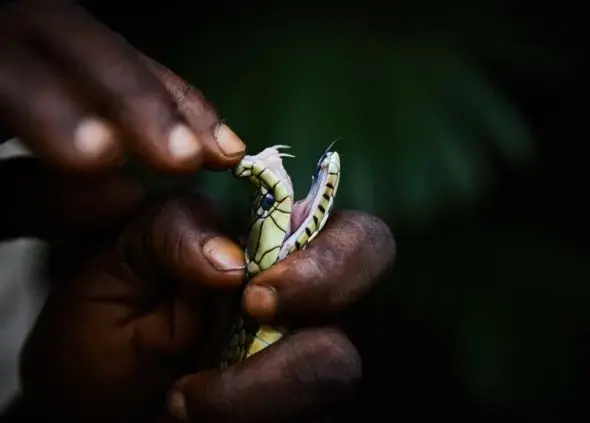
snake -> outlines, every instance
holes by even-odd
[[[232,170],[233,176],[250,181],[255,187],[250,213],[251,223],[245,250],[245,280],[247,284],[255,276],[268,269],[294,252],[305,249],[317,236],[325,226],[332,212],[340,178],[340,156],[333,148],[335,141],[328,146],[317,162],[308,194],[304,199],[295,201],[292,181],[283,164],[283,158],[295,158],[295,156],[282,151],[291,147],[286,145],[277,145],[266,148],[257,155],[245,155],[242,159]],[[288,332],[286,328],[259,324],[255,319],[242,312],[230,329],[229,340],[221,351],[220,367],[225,368],[230,365],[246,359],[277,342]]]

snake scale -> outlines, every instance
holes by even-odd
[[[256,188],[251,209],[251,225],[245,252],[246,270],[245,275],[246,281],[269,268],[295,251],[303,249],[314,239],[323,228],[331,214],[340,178],[340,156],[333,148],[333,142],[318,160],[312,179],[311,187],[305,199],[295,202],[292,182],[282,163],[283,157],[295,157],[280,151],[290,146],[280,145],[266,148],[257,155],[246,155],[232,171],[235,177],[249,180]],[[242,313],[230,330],[230,340],[222,351],[220,363],[222,368],[245,359],[278,341],[286,333],[286,329],[259,324],[252,318]]]

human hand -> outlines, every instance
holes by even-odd
[[[217,116],[202,95],[164,67],[140,54],[121,37],[94,19],[85,10],[69,1],[18,0],[0,6],[0,114],[3,123],[35,153],[47,162],[61,169],[96,172],[117,167],[131,154],[151,167],[170,172],[192,172],[202,165],[212,168],[227,168],[238,162],[245,150],[244,144]]]
[[[37,236],[48,239],[82,233],[123,218],[141,202],[145,193],[140,183],[118,172],[117,168],[127,156],[134,156],[152,168],[172,172],[192,172],[202,165],[208,168],[223,169],[235,165],[244,154],[245,147],[241,140],[224,124],[202,94],[168,69],[137,52],[120,37],[96,21],[81,8],[67,1],[19,0],[0,6],[0,118],[39,158],[0,161],[0,199],[11,207],[0,207],[0,239],[22,236]]]
[[[246,311],[265,322],[287,324],[294,330],[285,338],[247,360],[223,370],[206,368],[206,364],[224,340],[229,326],[228,311],[234,291],[241,285],[244,261],[242,250],[226,236],[216,221],[211,203],[199,196],[182,193],[148,208],[112,237],[104,236],[100,244],[95,240],[85,247],[77,245],[65,254],[64,272],[56,272],[54,287],[27,344],[22,360],[23,409],[33,414],[86,421],[170,421],[165,402],[168,396],[171,413],[183,421],[250,422],[292,421],[325,416],[353,393],[362,371],[358,352],[342,331],[332,325],[338,313],[352,305],[370,289],[393,261],[394,245],[389,229],[377,218],[360,212],[336,212],[320,235],[306,250],[298,251],[253,279],[242,295]],[[321,326],[309,327],[309,322],[321,322]]]
[[[19,159],[1,164],[0,195],[11,207],[1,208],[1,237],[32,235],[49,239],[111,223],[133,209],[144,196],[140,186],[116,173],[104,173],[121,164],[127,155],[135,155],[153,168],[190,173],[199,167],[221,168],[233,166],[243,155],[244,145],[220,120],[200,94],[169,71],[134,51],[127,43],[88,16],[82,9],[64,2],[20,1],[0,6],[0,111],[14,133],[43,160]],[[217,334],[224,333],[222,315],[228,299],[203,285],[236,287],[243,271],[215,272],[204,260],[204,248],[197,244],[187,257],[168,255],[177,252],[163,235],[175,233],[179,242],[189,233],[200,240],[216,230],[201,213],[201,203],[188,207],[182,198],[144,217],[95,249],[78,251],[79,263],[59,281],[36,326],[23,361],[25,399],[33,404],[33,412],[82,417],[88,420],[152,420],[166,416],[164,397],[175,379],[199,370]],[[275,346],[227,370],[203,372],[183,378],[170,395],[175,413],[190,416],[192,420],[209,417],[222,421],[263,421],[321,414],[353,389],[360,370],[357,352],[344,335],[333,327],[299,329]],[[268,278],[280,306],[274,308],[254,286],[244,293],[245,307],[258,317],[296,323],[328,316],[349,304],[369,287],[391,259],[392,247],[390,235],[381,223],[364,215],[342,220],[344,238],[332,237],[346,247],[326,243],[322,251],[320,236],[308,251],[298,253],[275,268],[280,270],[299,257],[301,277],[294,286]],[[152,235],[147,254],[136,244],[146,233]],[[65,170],[94,171],[94,175],[71,177]],[[360,244],[385,247],[383,255],[372,247],[361,250]],[[179,314],[167,321],[166,306]],[[236,255],[235,244],[224,255]],[[164,278],[153,278],[156,272],[163,272]],[[266,271],[257,281],[264,284]],[[325,270],[327,264],[340,266]]]

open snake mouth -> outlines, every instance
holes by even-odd
[[[319,189],[325,185],[328,175],[329,170],[327,164],[329,156],[325,155],[318,164],[318,166],[312,180],[311,186],[306,197],[305,198],[294,202],[292,210],[290,230],[287,235],[287,239],[298,236],[304,229],[316,210],[320,201],[321,201],[323,192]]]
[[[290,224],[290,229],[285,237],[286,244],[290,244],[293,240],[297,239],[308,226],[324,196],[324,191],[322,188],[326,185],[329,174],[329,164],[332,153],[332,148],[335,142],[334,140],[327,148],[318,161],[312,179],[311,186],[306,197],[293,203]],[[290,185],[289,188],[293,194],[292,181],[288,177],[285,182]]]
[[[284,145],[277,145],[267,148],[257,155],[247,158],[252,162],[262,163],[264,167],[274,174],[281,182],[288,195],[294,200],[291,211],[289,226],[285,234],[283,245],[281,249],[281,254],[287,254],[287,250],[295,243],[306,229],[313,227],[310,221],[314,218],[316,226],[320,223],[322,216],[330,211],[323,209],[321,203],[326,200],[326,193],[325,189],[330,175],[330,168],[331,156],[336,153],[332,152],[333,142],[322,155],[318,161],[312,179],[311,186],[305,198],[295,201],[293,184],[290,177],[283,164],[283,158],[296,156],[280,151],[291,147]],[[317,214],[318,209],[322,211],[322,215]],[[272,194],[269,201],[274,201]],[[264,197],[258,200],[263,201]]]

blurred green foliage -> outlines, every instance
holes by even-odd
[[[344,169],[339,201],[342,206],[354,206],[382,214],[394,214],[396,220],[411,223],[432,217],[439,209],[476,199],[493,175],[489,149],[510,161],[525,158],[533,153],[533,143],[528,129],[511,104],[476,63],[449,42],[438,40],[384,39],[359,25],[279,25],[275,22],[265,26],[264,21],[252,24],[258,29],[256,38],[231,30],[231,24],[216,27],[215,31],[191,45],[205,61],[222,62],[212,68],[202,69],[198,63],[194,64],[195,79],[227,120],[246,140],[252,153],[274,143],[292,145],[298,160],[286,162],[301,196],[306,191],[313,166],[325,147],[337,137]],[[219,184],[224,184],[216,177],[203,182],[209,191],[222,194],[223,203],[234,200]],[[189,63],[183,74],[192,75]],[[260,39],[269,40],[262,49]],[[225,51],[219,58],[221,45]]]
[[[587,306],[590,296],[590,268],[587,257],[572,248],[565,248],[529,228],[456,226],[436,233],[415,237],[400,253],[401,257],[395,272],[395,283],[382,287],[384,295],[375,295],[375,301],[381,301],[383,307],[394,296],[402,308],[401,313],[408,320],[423,318],[430,320],[435,335],[449,339],[464,386],[471,398],[498,404],[538,400],[553,402],[564,401],[573,394],[576,379],[583,376],[578,365],[585,360],[580,349],[579,327],[590,327],[590,311]]]

